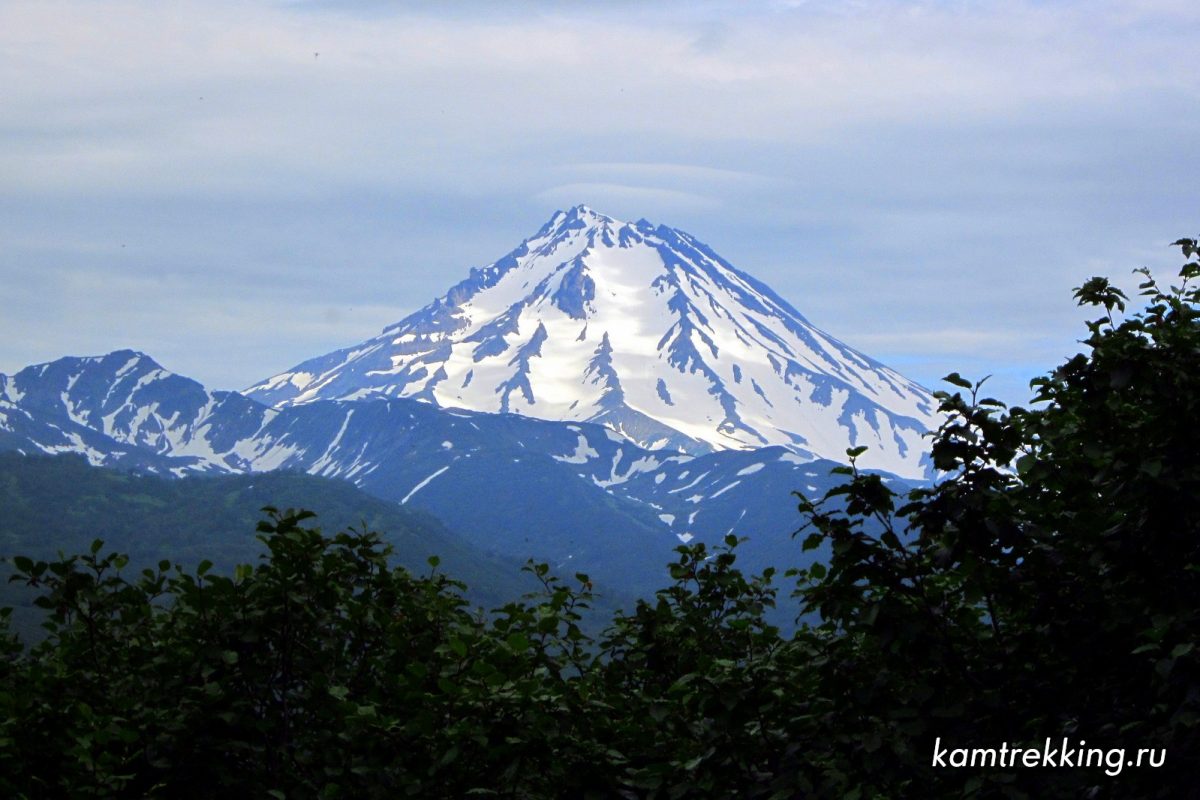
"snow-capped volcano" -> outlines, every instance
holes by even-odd
[[[847,447],[868,445],[864,466],[921,478],[928,472],[922,435],[937,424],[933,399],[926,390],[815,327],[767,286],[738,270],[688,233],[642,220],[629,224],[579,206],[556,214],[536,234],[500,260],[476,270],[440,298],[362,344],[310,360],[246,390],[248,396],[275,407],[332,399],[348,400],[379,394],[419,399],[445,407],[520,414],[544,419],[599,422],[644,447],[670,447],[691,453],[781,445],[806,458],[843,458]]]

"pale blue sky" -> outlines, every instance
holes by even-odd
[[[1026,381],[1076,351],[1083,330],[1069,291],[1095,273],[1132,285],[1129,270],[1144,264],[1171,275],[1180,262],[1167,243],[1200,229],[1200,71],[1194,66],[1200,11],[1194,2],[752,2],[662,3],[106,2],[102,0],[8,0],[0,15],[0,373],[58,357],[134,347],[215,388],[240,388],[311,356],[370,337],[532,233],[557,209],[583,202],[618,218],[647,218],[687,230],[774,288],[817,325],[929,386],[951,369],[975,377],[994,372],[993,391],[1009,401],[1027,400]]]

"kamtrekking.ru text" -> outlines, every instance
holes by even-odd
[[[999,748],[955,748],[943,747],[939,736],[934,743],[932,766],[944,768],[1028,768],[1049,767],[1084,768],[1091,767],[1104,768],[1105,774],[1115,778],[1126,767],[1162,767],[1166,757],[1166,749],[1143,748],[1127,752],[1125,748],[1088,748],[1083,740],[1073,746],[1065,736],[1059,744],[1047,737],[1042,747],[1014,746],[1004,742]]]

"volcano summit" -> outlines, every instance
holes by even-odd
[[[817,328],[767,286],[733,266],[688,233],[642,220],[624,223],[581,205],[556,214],[535,234],[497,262],[475,270],[443,296],[364,343],[315,358],[248,388],[245,395],[277,408],[320,400],[351,400],[376,395],[416,398],[442,407],[517,414],[550,420],[599,423],[643,447],[693,453],[782,445],[803,458],[844,459],[845,448],[868,445],[863,465],[909,477],[927,477],[929,467],[922,435],[938,424],[930,392]]]

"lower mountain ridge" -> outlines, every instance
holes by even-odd
[[[562,573],[584,572],[618,592],[644,595],[664,584],[673,546],[696,540],[715,544],[731,533],[749,538],[738,558],[746,570],[796,565],[809,560],[790,536],[799,523],[793,491],[820,496],[830,485],[832,462],[806,460],[785,447],[718,451],[697,455],[643,448],[600,424],[546,421],[523,416],[444,409],[416,399],[378,395],[352,400],[321,400],[273,409],[235,392],[208,391],[198,382],[165,370],[145,354],[119,350],[101,357],[65,358],[0,377],[0,449],[25,453],[80,453],[91,464],[166,476],[255,474],[283,469],[347,481],[377,498],[433,515],[483,552],[503,558],[545,560]]]

